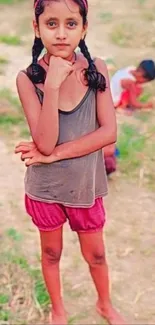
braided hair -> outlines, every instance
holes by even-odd
[[[84,39],[81,39],[79,45],[78,45],[81,51],[81,52],[87,60],[88,62],[88,68],[84,69],[84,77],[87,83],[87,84],[92,90],[97,91],[97,90],[101,91],[105,91],[106,87],[106,80],[104,76],[99,72],[98,72],[93,60],[91,57]],[[32,62],[30,66],[28,67],[27,71],[28,75],[32,82],[36,84],[39,83],[44,83],[46,78],[46,72],[42,66],[38,64],[38,59],[44,47],[41,38],[39,38],[35,37],[34,42],[32,49]],[[51,0],[34,0],[35,18],[38,25],[39,21],[39,17],[44,11],[45,6],[45,2],[49,1]],[[80,9],[80,13],[83,19],[83,22],[84,26],[87,22],[87,18],[88,6],[87,0],[73,0],[74,2],[78,4]]]
[[[85,73],[84,74],[85,80],[86,80],[89,87],[95,90],[105,91],[106,87],[106,80],[104,76],[100,73],[98,72],[93,60],[90,55],[88,48],[85,42],[85,40],[81,40],[79,44],[79,47],[82,53],[87,60],[89,65],[87,69],[85,69]]]

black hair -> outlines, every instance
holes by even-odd
[[[84,70],[84,76],[88,86],[92,89],[94,90],[105,91],[106,87],[106,80],[104,76],[99,72],[98,72],[93,60],[88,50],[88,48],[84,40],[80,39],[79,47],[82,53],[87,60],[88,62],[88,68]],[[44,83],[46,78],[46,73],[43,67],[40,67],[42,66],[38,64],[38,59],[44,47],[41,38],[39,38],[35,37],[34,43],[32,49],[32,62],[30,66],[28,67],[27,72],[29,77],[33,83]],[[37,25],[39,21],[39,16],[44,12],[45,2],[49,2],[51,0],[34,0],[35,14]],[[85,25],[87,21],[87,9],[85,5],[83,0],[72,0],[79,5],[80,9],[80,13],[83,19],[83,24]],[[85,0],[85,1],[87,5],[87,0]]]
[[[138,69],[141,69],[143,72],[144,79],[145,78],[149,81],[151,81],[155,79],[155,64],[153,60],[144,60],[139,64]]]

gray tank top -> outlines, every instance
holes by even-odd
[[[98,151],[79,158],[68,159],[48,164],[32,165],[27,168],[25,179],[25,191],[28,196],[33,199],[36,200],[49,203],[60,203],[66,206],[77,207],[92,207],[96,198],[104,196],[107,194],[107,182],[104,161],[102,150]],[[89,89],[79,105],[70,112],[64,112],[59,110],[59,137],[57,145],[74,140],[96,130],[99,127],[97,119],[96,108],[96,97],[95,92]],[[36,92],[41,103],[43,102],[43,94],[41,90],[36,87]]]

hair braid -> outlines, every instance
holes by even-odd
[[[105,91],[106,87],[106,80],[104,76],[102,74],[98,72],[93,60],[90,55],[88,48],[85,42],[85,40],[81,40],[79,44],[79,47],[82,53],[87,60],[89,65],[87,70],[86,68],[85,71],[85,79],[87,80],[88,84],[88,86],[94,90]]]
[[[40,55],[44,47],[42,42],[40,38],[35,37],[34,43],[32,49],[32,64],[27,68],[28,75],[32,82],[37,84],[38,83],[44,83],[45,79],[46,73],[42,66],[41,67],[38,63],[39,54]]]

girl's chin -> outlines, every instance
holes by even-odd
[[[60,58],[66,59],[70,57],[72,57],[73,53],[69,53],[65,51],[61,50],[59,50],[59,51],[51,53],[48,52],[49,56],[62,57]]]

